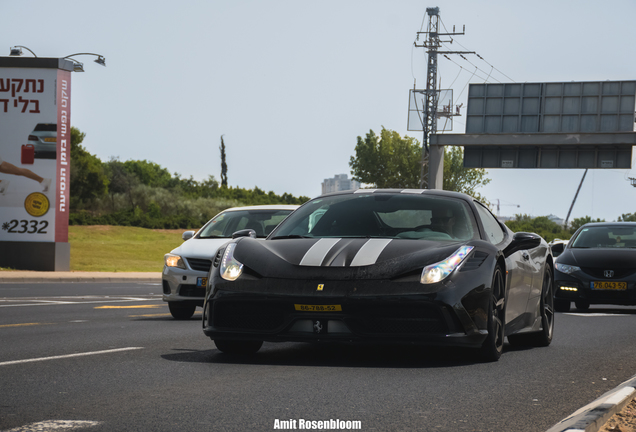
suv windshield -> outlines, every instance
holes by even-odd
[[[245,229],[254,229],[258,238],[265,238],[292,210],[239,210],[237,211],[229,211],[221,213],[208,222],[201,230],[196,238],[231,238],[234,232]]]
[[[464,241],[477,237],[477,228],[467,203],[462,200],[443,197],[424,196],[419,194],[357,193],[315,199],[300,208],[277,228],[272,238],[307,237],[319,238],[330,237],[367,237]]]
[[[583,228],[573,242],[571,240],[572,248],[636,248],[636,232],[634,227],[626,227],[618,225],[619,226],[604,226]]]

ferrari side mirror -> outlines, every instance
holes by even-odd
[[[542,238],[538,235],[533,233],[523,232],[518,232],[513,235],[511,243],[505,248],[504,253],[506,257],[517,251],[522,250],[527,250],[532,249],[538,247],[541,243]]]

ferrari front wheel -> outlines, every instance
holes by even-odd
[[[481,358],[486,361],[497,361],[502,354],[505,335],[505,286],[502,269],[498,265],[494,271],[489,304],[487,325],[488,335],[480,350]]]
[[[234,355],[246,355],[255,354],[261,347],[264,341],[239,340],[214,340],[217,349],[224,353]]]

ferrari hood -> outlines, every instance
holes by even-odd
[[[368,238],[281,239],[261,241],[245,238],[239,241],[235,251],[235,258],[260,275],[271,277],[310,277],[314,274],[323,276],[328,267],[330,273],[337,274],[341,277],[392,277],[446,259],[464,243],[401,239]]]

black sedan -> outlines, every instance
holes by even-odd
[[[578,309],[586,310],[593,304],[636,305],[636,223],[626,222],[614,222],[612,223],[593,223],[587,224],[578,229],[556,261],[555,278],[555,310],[562,312],[568,312],[573,301]]]
[[[265,241],[257,241],[250,230],[236,232],[234,240],[218,251],[211,268],[203,314],[203,329],[220,351],[232,354],[244,354],[257,352],[265,341],[400,343],[471,347],[479,351],[483,359],[492,361],[500,358],[506,335],[511,344],[546,346],[551,343],[553,331],[553,260],[547,243],[536,234],[512,232],[495,218],[487,208],[466,194],[429,190],[361,190],[323,195],[304,204],[277,227]]]

